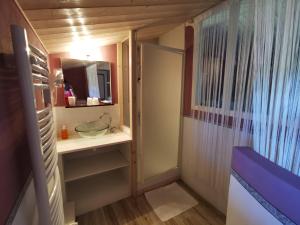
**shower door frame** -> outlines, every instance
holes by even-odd
[[[184,91],[185,51],[181,49],[174,48],[151,43],[140,42],[138,46],[139,50],[136,57],[139,57],[139,63],[137,67],[137,106],[136,104],[137,110],[137,171],[137,190],[140,195],[145,192],[178,180],[180,177],[181,160],[182,146],[183,122],[183,101],[184,97],[183,95]],[[144,174],[144,152],[142,148],[142,110],[142,80],[143,68],[142,64],[143,56],[143,46],[148,46],[156,48],[167,51],[172,53],[181,55],[182,63],[181,73],[180,96],[179,126],[178,143],[177,167],[171,169],[153,177],[145,179]]]

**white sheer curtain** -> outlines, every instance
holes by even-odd
[[[300,70],[300,0],[256,0],[255,5],[254,70],[253,112],[254,130],[254,149],[267,158],[296,174],[300,175]]]
[[[232,0],[206,14],[195,19],[195,52],[194,59],[193,116],[195,120],[193,130],[193,148],[197,155],[197,168],[195,176],[217,192],[222,194],[226,200],[229,180],[232,147],[238,145],[248,145],[265,157],[296,174],[300,175],[300,38],[300,0]]]
[[[195,23],[195,51],[195,84],[194,109],[193,116],[196,121],[193,124],[193,147],[197,153],[197,163],[198,167],[195,172],[196,178],[200,179],[205,185],[212,188],[220,195],[226,195],[226,186],[228,186],[228,181],[224,178],[228,176],[230,156],[228,156],[229,148],[224,145],[224,136],[227,135],[227,138],[232,139],[232,133],[222,126],[224,124],[226,128],[225,115],[221,115],[223,103],[224,87],[225,66],[227,46],[229,19],[229,6],[225,5],[207,17]]]
[[[252,51],[253,35],[253,11],[243,10],[246,6],[245,3],[241,4],[241,14],[239,1],[231,1],[232,4],[225,4],[213,11],[210,15],[200,17],[195,24],[195,40],[194,91],[195,95],[193,99],[194,105],[193,116],[195,120],[193,131],[193,149],[198,153],[197,162],[198,166],[196,176],[208,186],[227,199],[232,149],[234,145],[251,145],[252,135],[251,113],[252,101],[252,81],[251,83],[252,66],[251,61],[253,57]]]
[[[95,97],[99,98],[101,97],[100,94],[98,78],[97,71],[97,64],[95,63],[96,64],[92,64],[86,67],[86,72],[87,76],[88,86],[89,97]]]

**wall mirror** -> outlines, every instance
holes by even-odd
[[[77,107],[107,105],[112,105],[111,76],[111,65],[109,62],[101,61],[92,61],[64,58],[61,59],[62,65],[62,71],[64,79],[64,93],[65,103],[66,107]]]

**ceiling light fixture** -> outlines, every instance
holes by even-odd
[[[81,18],[78,18],[79,23],[81,23],[83,25],[85,22],[84,18],[80,17]]]
[[[68,18],[67,20],[70,25],[73,25],[74,23],[73,19],[72,18]]]
[[[77,30],[75,26],[72,26],[71,28],[72,32],[77,32]]]
[[[89,35],[89,32],[87,28],[85,27],[87,26],[82,25],[81,28],[82,32],[86,35]]]
[[[88,36],[83,39],[79,40],[81,41],[73,42],[72,45],[70,47],[70,53],[71,57],[75,59],[92,60],[100,61],[103,60],[102,54],[99,48],[99,40],[95,41],[97,40],[90,39],[92,38]]]

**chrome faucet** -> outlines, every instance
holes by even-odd
[[[112,124],[112,118],[109,113],[105,112],[101,114],[99,118],[101,120],[105,117],[109,118],[108,119],[108,121],[107,126],[108,124],[107,134],[109,133],[113,133],[114,129],[116,129],[116,127],[112,127],[111,122]]]

